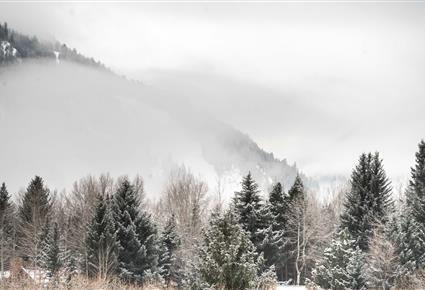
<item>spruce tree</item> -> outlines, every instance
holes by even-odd
[[[425,225],[425,143],[423,139],[418,145],[419,149],[415,156],[415,167],[411,168],[411,178],[409,182],[409,186],[406,195],[406,201],[409,208],[414,219],[420,224]]]
[[[13,218],[13,205],[10,200],[10,196],[7,190],[5,183],[2,183],[0,190],[0,273],[1,276],[4,272],[9,258],[14,250],[13,243],[14,245],[13,237],[14,233]]]
[[[142,282],[146,273],[156,273],[158,260],[157,259],[158,250],[156,233],[156,228],[151,219],[150,215],[140,210],[140,201],[132,184],[125,178],[119,186],[114,196],[114,207],[115,219],[117,223],[117,239],[120,245],[118,258],[119,262],[119,269],[121,277],[126,280]]]
[[[356,237],[357,245],[363,250],[367,250],[369,238],[370,238],[375,224],[384,224],[387,222],[389,213],[392,211],[391,190],[390,183],[386,175],[378,151],[374,155],[364,153],[360,156],[359,161],[351,176],[351,189],[346,195],[344,205],[344,210],[341,216],[341,228],[347,228],[351,236]]]
[[[88,255],[88,272],[90,276],[96,277],[99,279],[106,280],[112,274],[116,272],[118,265],[117,257],[119,244],[117,243],[116,226],[114,216],[112,209],[112,200],[108,197],[104,198],[100,194],[93,218],[89,226],[86,243]]]
[[[177,252],[181,242],[177,232],[174,214],[168,220],[161,234],[159,241],[160,246],[158,266],[159,272],[162,277],[165,281],[168,287],[172,282],[179,285],[182,279],[181,266]]]
[[[355,241],[351,239],[347,229],[342,229],[332,241],[329,247],[325,249],[323,259],[317,263],[315,268],[312,273],[314,283],[325,289],[341,290],[350,289],[365,289],[365,280],[362,274],[362,266],[364,259],[362,252],[355,245]]]
[[[49,277],[52,277],[60,269],[62,265],[60,257],[60,253],[59,242],[60,238],[59,227],[57,223],[54,223],[51,227],[48,221],[46,221],[40,233],[39,242],[40,246],[40,250],[37,261],[40,267],[46,270]]]
[[[393,228],[392,235],[394,241],[396,245],[396,250],[400,263],[398,274],[401,277],[412,273],[419,268],[425,268],[425,143],[423,139],[418,146],[418,150],[415,155],[415,166],[411,168],[411,178],[406,193],[406,203],[398,223],[394,222],[395,227]]]
[[[250,289],[257,274],[258,266],[255,261],[256,257],[255,248],[246,233],[237,221],[238,217],[234,215],[230,210],[223,214],[217,214],[213,215],[204,234],[204,239],[200,251],[201,263],[200,268],[201,274],[205,282],[218,289]]]
[[[249,233],[251,241],[257,248],[262,241],[261,238],[258,234],[258,230],[263,227],[263,222],[262,217],[263,211],[261,198],[259,194],[258,185],[254,180],[250,172],[243,178],[242,183],[242,190],[235,193],[234,202],[234,207],[236,211],[238,218],[239,222],[243,229]]]
[[[38,238],[41,229],[51,214],[51,206],[50,193],[49,189],[45,186],[42,177],[36,176],[31,181],[22,199],[22,202],[19,208],[19,212],[20,224],[18,236],[19,236],[19,249],[23,257],[31,259],[36,263],[35,259],[39,253],[39,247]]]
[[[274,264],[276,268],[277,277],[281,280],[283,280],[283,270],[287,256],[284,250],[285,242],[285,229],[287,221],[288,199],[283,190],[281,183],[277,183],[273,188],[270,193],[268,202],[267,209],[272,216],[271,221],[271,227],[274,236],[273,240],[278,241],[269,251],[265,250],[265,257],[269,262],[269,264]]]

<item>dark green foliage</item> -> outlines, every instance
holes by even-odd
[[[425,143],[422,139],[418,146],[419,147],[418,151],[415,155],[415,167],[411,168],[411,178],[409,182],[409,186],[406,194],[407,196],[407,205],[411,211],[412,215],[418,223],[425,225]]]
[[[283,280],[283,271],[285,262],[287,259],[287,254],[284,250],[285,242],[285,229],[287,221],[287,218],[289,198],[284,193],[281,183],[277,183],[270,192],[269,199],[266,209],[271,216],[269,234],[272,238],[269,240],[274,242],[264,250],[264,256],[269,266],[270,265],[275,265],[277,276],[280,280]]]
[[[105,200],[102,196],[99,196],[93,219],[92,220],[89,226],[87,238],[86,242],[89,262],[88,265],[89,269],[88,270],[89,275],[98,277],[103,279],[116,272],[118,264],[117,258],[118,252],[118,245],[116,233],[116,226],[112,209],[112,200],[107,196]]]
[[[114,196],[114,208],[115,218],[117,225],[117,239],[120,245],[118,258],[119,262],[119,269],[121,277],[126,280],[142,282],[147,271],[156,273],[158,248],[157,247],[157,231],[155,225],[152,223],[150,215],[144,212],[140,208],[140,200],[133,185],[125,178],[121,183],[117,191]]]
[[[387,178],[378,151],[373,155],[370,153],[361,155],[357,166],[353,171],[351,178],[351,189],[346,195],[344,206],[344,211],[341,216],[341,228],[347,228],[351,236],[356,237],[358,246],[363,250],[368,250],[368,242],[375,224],[381,223],[384,224],[388,221],[388,214],[392,212],[391,190],[390,183]]]
[[[14,218],[14,210],[12,202],[10,200],[10,196],[7,190],[5,183],[2,183],[0,190],[0,271],[4,271],[9,259],[12,255],[14,251],[14,228],[13,224]]]
[[[411,178],[409,182],[409,186],[406,193],[406,204],[400,219],[393,222],[392,233],[392,237],[395,243],[400,266],[398,270],[398,275],[402,277],[408,274],[411,274],[417,269],[425,267],[425,143],[422,139],[418,146],[418,151],[415,155],[416,164],[411,170]]]
[[[250,172],[243,178],[242,185],[242,190],[235,193],[234,202],[234,206],[237,213],[239,222],[244,230],[250,234],[250,238],[256,247],[261,243],[261,239],[258,235],[258,229],[261,229],[263,226],[262,213],[262,202],[259,194],[258,185],[254,180]]]
[[[173,282],[179,285],[181,281],[182,277],[181,261],[179,261],[179,257],[177,255],[177,251],[181,243],[180,239],[177,234],[175,219],[173,215],[172,215],[167,222],[161,234],[159,241],[160,248],[158,265],[159,273],[163,278],[168,286]]]
[[[255,248],[246,233],[238,223],[235,215],[228,211],[224,215],[216,214],[211,218],[209,225],[204,235],[204,240],[201,249],[201,263],[200,270],[204,281],[218,289],[240,289],[249,289],[256,277],[257,271],[257,266],[255,262]]]
[[[325,249],[323,260],[318,263],[313,271],[313,279],[316,284],[325,289],[341,290],[350,289],[365,289],[365,280],[362,274],[362,266],[364,262],[364,258],[362,253],[355,245],[355,241],[351,239],[347,229],[342,229],[332,241],[330,246]]]
[[[42,268],[46,270],[49,276],[53,276],[62,266],[60,256],[59,240],[60,241],[59,227],[57,223],[54,223],[51,227],[47,219],[41,230],[39,237],[39,249],[40,249],[37,260],[37,264]]]
[[[47,58],[56,59],[55,52],[59,52],[59,58],[62,60],[67,60],[85,65],[91,66],[103,70],[109,71],[103,64],[91,58],[86,57],[78,52],[74,49],[69,48],[64,44],[58,42],[40,41],[37,37],[33,36],[31,37],[17,32],[8,28],[7,23],[0,25],[0,41],[7,41],[18,51],[17,57],[24,58]],[[0,58],[0,64],[2,60],[4,60]],[[16,59],[11,59],[9,60],[13,61]]]
[[[35,176],[31,181],[26,191],[23,196],[22,203],[19,209],[19,215],[23,223],[32,224],[36,226],[40,226],[44,224],[45,220],[49,217],[51,210],[51,206],[50,193],[49,189],[45,187],[43,179],[39,176]]]

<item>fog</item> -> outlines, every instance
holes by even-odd
[[[115,71],[143,82],[143,90],[122,80],[109,82],[98,76],[86,77],[73,65],[56,74],[56,67],[26,69],[20,68],[0,74],[2,85],[0,95],[1,129],[9,138],[0,145],[3,156],[18,155],[0,167],[1,174],[15,186],[27,179],[42,162],[46,171],[38,174],[63,177],[52,178],[53,186],[66,187],[74,177],[106,170],[116,174],[138,172],[154,172],[158,156],[172,151],[172,159],[192,163],[213,180],[216,173],[209,163],[198,164],[203,154],[198,142],[205,133],[204,117],[227,124],[249,135],[260,147],[291,164],[295,163],[305,174],[319,179],[335,175],[348,175],[361,152],[379,150],[390,177],[395,180],[407,178],[417,144],[424,137],[425,123],[423,111],[425,87],[422,77],[425,72],[425,23],[423,3],[300,3],[196,3],[125,3],[47,3],[25,4],[1,3],[0,18],[24,33],[34,33],[45,38],[56,38],[103,62]],[[55,144],[59,140],[64,149],[53,145],[32,151],[30,143]],[[68,157],[67,164],[58,165],[64,154]],[[34,112],[46,114],[48,118],[42,119]],[[42,131],[29,136],[26,132]],[[106,155],[115,157],[113,163]]]

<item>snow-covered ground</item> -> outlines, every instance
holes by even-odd
[[[306,290],[308,289],[304,286],[293,286],[289,285],[291,286],[277,286],[277,290]]]

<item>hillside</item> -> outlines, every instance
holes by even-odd
[[[228,198],[237,190],[242,176],[250,170],[266,192],[275,181],[282,181],[287,189],[297,175],[297,168],[263,150],[247,135],[208,114],[185,98],[184,90],[171,92],[164,89],[168,83],[146,86],[119,78],[105,69],[103,65],[62,46],[60,64],[54,61],[53,47],[9,30],[4,24],[0,30],[2,39],[8,39],[7,52],[16,49],[15,55],[7,54],[8,60],[4,57],[3,62],[20,64],[1,68],[0,129],[6,142],[2,142],[0,174],[14,190],[35,174],[45,176],[49,183],[57,188],[70,187],[71,182],[88,173],[96,174],[109,171],[114,175],[140,173],[145,177],[148,192],[153,196],[157,195],[173,166],[184,164],[207,181],[212,192],[216,192],[218,184]],[[314,182],[303,176],[310,186],[315,186]],[[25,59],[23,63],[16,60]]]

